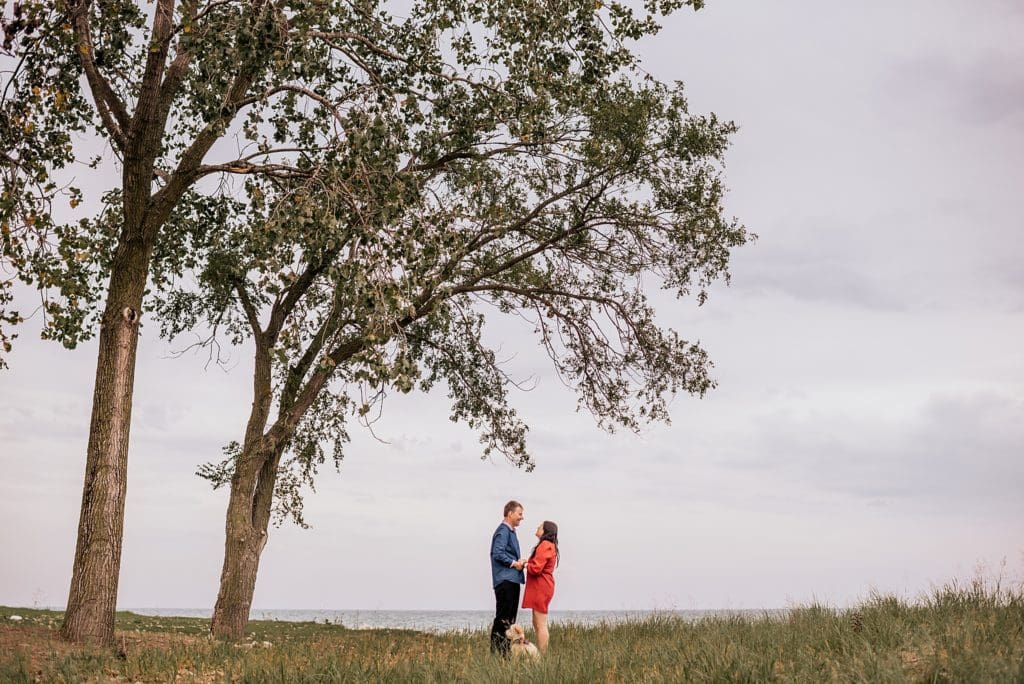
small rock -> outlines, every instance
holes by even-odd
[[[14,621],[22,621],[23,619],[21,616],[17,615],[11,615],[10,617],[9,615],[9,620]]]
[[[273,643],[269,641],[261,641],[259,645],[264,648],[268,648],[273,646]]]

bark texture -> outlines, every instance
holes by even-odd
[[[99,336],[99,348],[78,535],[68,601],[61,635],[79,643],[112,644],[122,544],[129,438],[140,309],[147,275],[150,248],[137,240],[124,242],[116,257]]]
[[[260,558],[267,541],[276,473],[283,451],[282,447],[266,448],[256,450],[248,462],[250,469],[258,465],[259,469],[254,486],[250,486],[253,478],[241,478],[236,486],[233,481],[226,522],[225,553],[218,596],[211,624],[211,633],[218,638],[236,642],[244,637],[254,594]],[[245,449],[241,460],[246,460]]]
[[[232,492],[226,526],[225,554],[218,596],[211,625],[211,631],[215,637],[227,640],[240,640],[244,635],[253,598],[260,557],[266,538],[266,529],[260,530],[252,523],[252,498],[242,496],[237,492]]]

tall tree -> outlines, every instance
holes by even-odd
[[[730,251],[750,238],[743,227],[723,216],[720,161],[733,125],[689,113],[680,85],[666,86],[645,75],[623,42],[656,30],[653,16],[638,18],[617,3],[604,12],[590,1],[421,0],[400,19],[375,11],[373,28],[353,28],[342,15],[317,29],[324,36],[360,35],[364,48],[355,83],[388,82],[389,97],[365,98],[335,115],[345,144],[303,178],[250,178],[232,200],[245,207],[214,232],[195,220],[189,237],[198,285],[167,289],[158,307],[167,337],[206,325],[212,346],[221,336],[254,342],[253,404],[241,441],[228,445],[225,459],[200,471],[217,486],[229,486],[225,556],[211,630],[221,638],[243,636],[269,525],[275,513],[302,523],[302,485],[311,485],[332,441],[334,461],[340,460],[350,418],[368,424],[389,392],[446,386],[453,417],[480,431],[484,457],[494,452],[532,469],[525,428],[509,401],[509,380],[483,337],[485,302],[498,315],[518,315],[534,331],[562,378],[578,390],[579,400],[607,430],[667,419],[666,398],[679,391],[702,394],[712,386],[706,352],[657,324],[643,282],[704,300],[709,282],[726,276]],[[332,42],[333,59],[348,65],[350,56]]]
[[[379,30],[373,3],[299,0],[103,0],[29,0],[5,6],[2,100],[0,104],[0,229],[0,257],[6,275],[0,280],[0,344],[8,352],[20,317],[13,300],[15,278],[41,291],[45,318],[43,335],[71,347],[98,332],[98,354],[78,536],[63,635],[77,641],[111,643],[121,554],[129,436],[138,335],[151,268],[161,259],[163,278],[188,261],[183,236],[197,223],[213,230],[242,205],[224,200],[223,180],[233,176],[303,179],[347,143],[339,134],[337,114],[358,101],[389,97],[391,82],[401,82],[407,66],[377,73],[362,67],[378,48],[364,37]],[[110,154],[119,174],[91,174],[90,185],[107,185],[85,198],[72,177],[89,166],[103,168],[103,154]],[[82,203],[101,207],[94,215],[75,220],[68,213]],[[344,20],[349,32],[325,33],[319,29]]]

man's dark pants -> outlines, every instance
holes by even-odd
[[[491,651],[507,655],[510,643],[505,634],[508,627],[516,621],[521,585],[511,581],[503,581],[494,588],[496,603],[496,614],[491,633]]]

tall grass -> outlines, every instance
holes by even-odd
[[[147,682],[658,682],[765,682],[906,682],[1024,682],[1024,594],[974,583],[967,586],[948,585],[913,603],[886,596],[872,596],[855,609],[842,611],[818,604],[794,609],[780,617],[709,617],[693,622],[666,615],[612,625],[556,625],[551,628],[551,650],[540,662],[509,661],[490,656],[485,632],[434,635],[402,630],[352,630],[336,625],[255,621],[250,626],[252,643],[239,646],[208,641],[206,619],[154,618],[126,613],[118,614],[119,646],[111,651],[69,647],[55,638],[60,613],[1,608],[0,682],[142,681]],[[5,618],[14,611],[26,618],[13,628]]]

